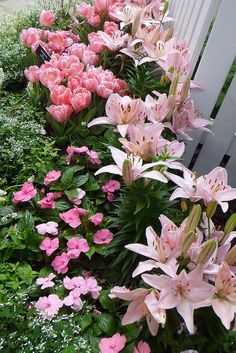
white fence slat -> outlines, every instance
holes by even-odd
[[[200,3],[200,1],[196,2],[192,0],[189,0],[189,3],[186,14],[185,15],[185,20],[179,33],[179,38],[183,39],[188,38],[186,33],[188,29],[195,25],[195,21],[193,17],[194,17],[195,13],[194,11],[195,5],[201,4]]]
[[[226,153],[236,132],[236,76],[235,76],[230,86],[216,118],[213,126],[212,131],[215,135],[208,134],[201,151],[198,157],[194,166],[194,170],[200,171],[202,173],[207,173],[216,166],[219,165],[223,157]]]
[[[226,153],[230,155],[230,159],[226,166],[227,171],[229,176],[229,182],[228,182],[232,187],[236,187],[236,136],[235,136],[232,142],[228,152],[229,153]]]
[[[195,76],[194,80],[199,83],[204,87],[204,91],[196,90],[193,91],[193,97],[195,104],[199,111],[203,114],[205,118],[209,118],[217,100],[235,56],[236,50],[236,28],[235,24],[236,2],[235,0],[228,0],[222,2],[208,41]],[[190,162],[197,146],[201,134],[193,134],[193,141],[187,143],[185,157],[185,162],[187,166]]]

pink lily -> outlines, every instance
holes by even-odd
[[[164,325],[166,320],[166,315],[165,310],[158,307],[158,303],[159,295],[157,291],[143,288],[139,288],[131,291],[128,288],[114,287],[111,292],[113,299],[114,296],[127,301],[131,301],[128,307],[127,311],[122,320],[122,325],[127,325],[135,322],[140,320],[144,317],[146,317],[146,320],[149,330],[154,337],[157,333],[160,324]]]
[[[215,293],[212,298],[209,299],[204,302],[199,304],[198,307],[203,306],[207,306],[212,305],[212,307],[217,316],[221,319],[222,324],[227,328],[225,329],[230,329],[230,325],[234,318],[236,311],[236,277],[232,273],[228,265],[224,261],[220,267],[216,278],[215,285]]]
[[[179,275],[172,276],[162,275],[159,276],[146,274],[142,275],[142,279],[148,284],[157,289],[161,291],[160,296],[158,303],[159,308],[167,309],[176,308],[178,312],[183,318],[188,329],[190,333],[194,333],[194,324],[193,320],[194,308],[194,304],[198,303],[208,298],[213,294],[214,290],[213,286],[203,281],[203,273],[201,269],[196,268],[196,269],[187,274],[184,269]]]
[[[176,273],[176,261],[168,261],[170,257],[171,253],[171,249],[168,243],[158,236],[150,225],[146,230],[147,246],[139,243],[129,244],[124,247],[128,249],[151,259],[140,263],[136,269],[133,273],[133,277],[134,277],[144,272],[152,270],[154,268],[162,268],[164,271],[164,267],[168,273]]]
[[[146,172],[146,170],[158,165],[162,165],[162,162],[156,162],[143,165],[142,159],[140,157],[131,155],[129,156],[122,151],[114,147],[109,147],[113,158],[117,165],[111,165],[103,167],[96,172],[95,175],[98,175],[102,173],[106,173],[117,174],[123,176],[125,181],[127,185],[131,185],[133,181],[137,180],[141,178],[146,178],[158,180],[162,182],[167,182],[167,179],[159,172],[155,170],[153,171]],[[124,170],[124,166],[127,160],[129,165],[130,170],[128,172],[129,175],[127,176]]]
[[[100,117],[95,119],[88,124],[88,127],[90,127],[101,124],[106,124],[117,125],[117,129],[123,138],[125,137],[129,124],[134,124],[143,123],[146,117],[146,109],[144,103],[141,99],[133,99],[127,96],[122,97],[118,94],[111,94],[107,101],[106,106],[106,113],[107,117]]]
[[[158,96],[159,96],[158,100],[149,95],[147,97],[146,95],[145,103],[147,110],[147,114],[148,120],[155,124],[155,123],[160,122],[162,122],[166,117],[169,112],[168,102],[168,98],[166,94],[159,94],[157,91]]]
[[[99,36],[102,38],[103,42],[103,43],[109,50],[113,51],[117,51],[122,48],[129,37],[129,35],[119,30],[115,30],[117,31],[114,31],[109,35],[106,33],[102,31],[98,31]]]
[[[157,155],[161,150],[166,143],[166,141],[161,137],[161,133],[162,133],[164,129],[164,125],[160,124],[152,125],[154,124],[144,124],[142,125],[129,125],[128,132],[130,141],[126,140],[128,139],[120,138],[119,140],[128,152],[140,156],[143,160],[148,161],[157,156]]]

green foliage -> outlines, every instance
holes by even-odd
[[[18,263],[0,263],[0,290],[3,290],[5,288],[14,292],[18,291],[22,288],[27,288],[27,287],[32,284],[33,280],[37,277],[37,272],[32,270],[32,267],[27,263],[22,263],[16,262]]]
[[[126,282],[130,280],[130,275],[140,259],[140,256],[125,249],[124,246],[130,243],[146,243],[145,232],[147,227],[151,226],[158,231],[160,230],[159,216],[163,214],[177,222],[181,220],[183,216],[178,209],[174,207],[175,203],[169,200],[170,194],[169,188],[164,184],[154,181],[145,181],[141,180],[132,184],[131,188],[126,188],[120,198],[116,201],[114,215],[112,219],[112,228],[119,231],[117,231],[114,239],[108,248],[107,253],[108,256],[115,256],[112,262],[112,266],[116,269],[117,265],[121,270],[119,274],[119,281],[122,283]]]
[[[131,92],[135,97],[144,99],[147,95],[152,93],[152,91],[156,91],[160,92],[167,93],[169,88],[169,84],[166,84],[166,86],[161,85],[160,80],[160,75],[156,69],[153,63],[147,63],[137,67],[131,66],[126,69],[126,75],[125,73],[126,80]]]

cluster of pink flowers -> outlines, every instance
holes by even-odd
[[[141,261],[133,273],[134,277],[141,274],[142,280],[152,288],[140,288],[130,290],[124,287],[113,287],[111,294],[112,298],[117,297],[131,302],[121,324],[128,325],[146,316],[147,324],[152,335],[156,335],[159,325],[165,326],[167,310],[175,308],[184,320],[186,327],[192,335],[195,331],[194,320],[194,310],[211,305],[215,313],[221,320],[226,329],[230,329],[230,325],[234,318],[236,311],[236,245],[232,246],[232,240],[236,238],[236,233],[230,230],[218,231],[211,220],[207,217],[205,213],[201,214],[201,209],[198,204],[191,212],[188,218],[184,220],[180,226],[176,226],[173,222],[164,215],[159,216],[162,227],[161,236],[157,235],[151,226],[146,231],[147,245],[134,243],[126,246],[126,248],[148,258],[148,261]],[[163,274],[150,274],[144,273],[155,269],[161,270]],[[181,269],[178,261],[180,257],[185,261],[186,265]]]
[[[107,193],[107,198],[110,202],[114,201],[116,197],[114,193],[114,192],[119,190],[121,186],[119,181],[113,180],[109,180],[103,187],[102,185],[102,190],[106,195]]]
[[[126,338],[124,335],[120,335],[118,332],[111,337],[107,338],[102,338],[99,344],[100,353],[117,353],[121,352],[124,348],[126,343]],[[133,353],[151,353],[151,351],[150,347],[148,343],[144,341],[140,341],[137,346],[138,347],[134,347]]]
[[[58,314],[59,310],[63,305],[68,306],[76,310],[80,310],[84,306],[80,295],[90,294],[94,300],[99,297],[102,288],[98,285],[97,280],[92,276],[86,274],[85,276],[73,277],[74,278],[65,277],[63,281],[64,289],[69,290],[69,294],[61,300],[58,295],[51,294],[47,297],[40,297],[35,304],[35,306],[43,317],[48,320],[50,320]],[[56,284],[52,281],[56,276],[52,273],[47,276],[49,277],[41,278],[37,279],[36,283],[41,286],[41,289],[50,288]]]
[[[68,165],[72,163],[71,162],[74,156],[80,157],[81,155],[85,154],[88,158],[91,163],[95,165],[101,164],[101,161],[97,152],[92,150],[89,150],[88,147],[84,146],[80,147],[70,146],[68,146],[66,151],[67,151],[68,156],[67,154],[66,160]]]

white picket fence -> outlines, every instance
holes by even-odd
[[[204,87],[203,91],[197,90],[193,91],[193,96],[196,106],[205,118],[209,119],[211,115],[223,86],[236,56],[236,0],[172,0],[170,4],[170,14],[174,19],[174,26],[175,32],[178,38],[187,40],[191,53],[191,60],[193,71],[201,53],[201,59],[193,79]],[[192,169],[202,173],[207,173],[216,166],[220,164],[224,156],[229,157],[226,167],[229,174],[229,180],[230,184],[236,187],[236,75],[232,81],[212,127],[213,135],[199,132],[193,135],[194,140],[188,143],[186,147],[186,152],[184,157],[185,163],[188,167],[194,155],[196,159]],[[203,52],[203,46],[209,31],[213,18],[215,20],[205,47]],[[203,145],[197,157],[196,156],[196,149],[199,143]]]

